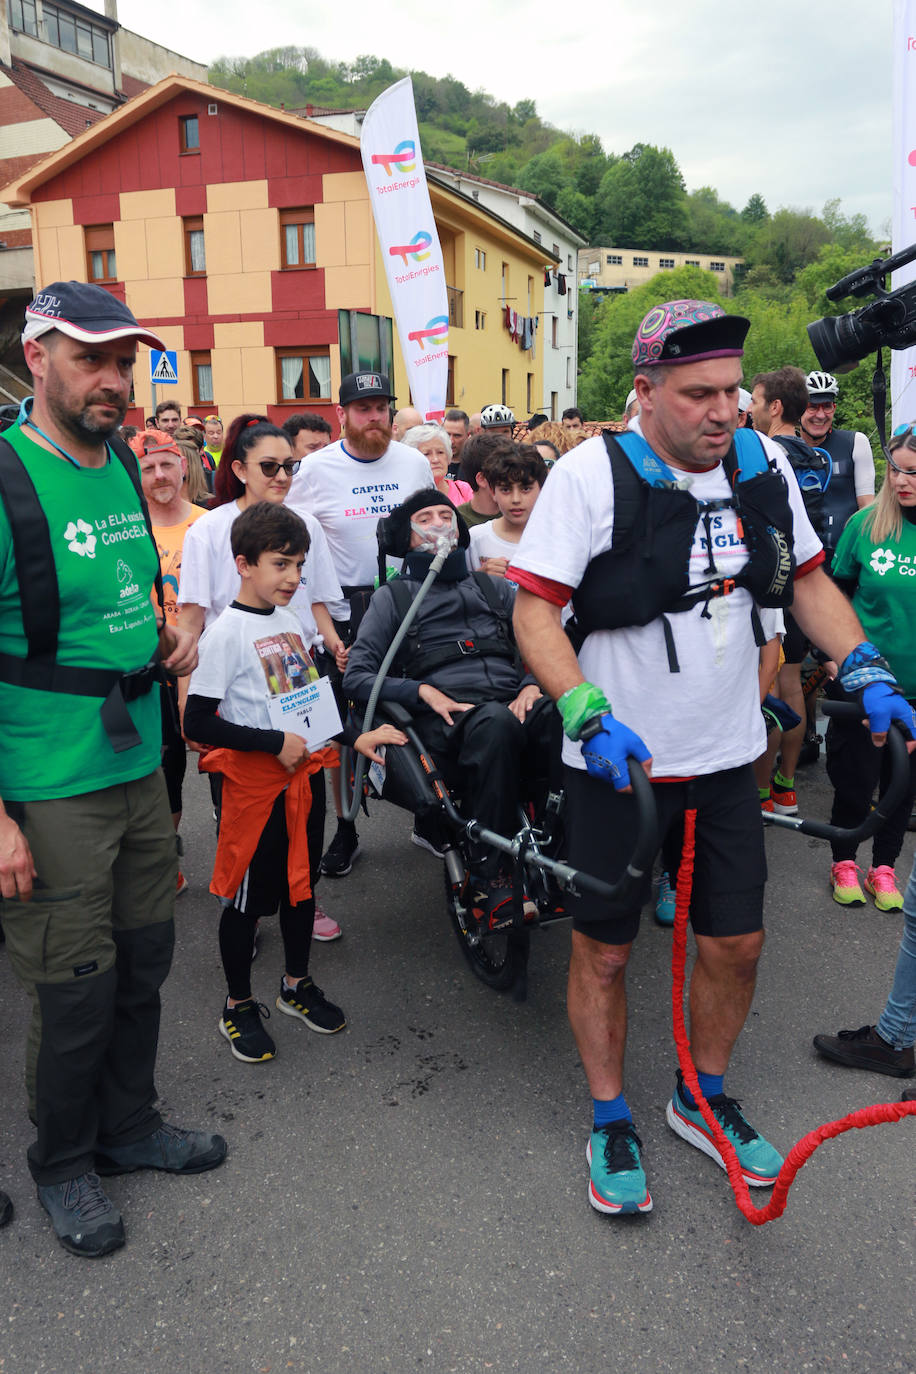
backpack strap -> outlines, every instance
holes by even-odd
[[[619,441],[631,435],[648,448],[644,441],[630,430],[627,435],[616,436],[604,430],[603,437],[610,464],[614,506],[613,513],[612,548],[619,549],[625,546],[636,527],[638,515],[642,505],[641,481],[647,480],[634,464],[629,447]]]

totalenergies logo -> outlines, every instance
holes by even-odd
[[[430,257],[430,249],[432,242],[432,236],[426,231],[419,231],[407,245],[393,245],[388,249],[390,256],[401,257],[406,268],[408,264],[408,257],[412,258],[414,262],[420,262]]]
[[[449,323],[447,315],[435,317],[428,322],[426,328],[410,331],[407,337],[412,341],[416,342],[420,348],[430,345],[437,346],[445,344],[448,339]]]
[[[395,172],[400,175],[415,171],[416,165],[416,146],[412,140],[405,140],[398,144],[393,153],[385,154],[372,154],[371,161],[373,165],[381,165],[389,177]]]

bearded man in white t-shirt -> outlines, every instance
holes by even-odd
[[[294,478],[287,504],[301,514],[316,516],[324,531],[344,598],[327,606],[345,644],[351,643],[373,590],[377,574],[378,548],[376,534],[377,522],[415,491],[430,485],[431,473],[427,459],[417,451],[393,439],[389,405],[394,395],[387,375],[363,371],[342,378],[337,414],[342,430],[341,438],[314,453]],[[329,877],[345,877],[360,852],[354,823],[342,820],[338,773],[332,774],[339,827],[322,860],[322,872]]]
[[[762,912],[766,871],[760,810],[750,764],[766,743],[758,687],[759,605],[789,604],[804,633],[840,665],[840,679],[860,694],[876,744],[883,744],[892,716],[916,735],[914,716],[877,650],[866,642],[854,611],[821,568],[824,556],[785,453],[766,439],[743,431],[735,448],[743,343],[750,323],[707,302],[677,301],[654,307],[639,326],[632,352],[640,414],[620,443],[593,437],[562,458],[545,484],[509,571],[518,584],[514,629],[525,662],[564,716],[569,863],[614,884],[632,852],[635,822],[627,760],[635,758],[653,779],[660,838],[676,865],[686,813],[696,815],[696,853],[690,914],[698,953],[690,984],[690,1043],[700,1091],[736,1153],[747,1184],[764,1187],[775,1182],[783,1158],[748,1122],[722,1083],[732,1050],[749,1011],[763,939]],[[615,905],[587,895],[570,900],[573,928],[568,995],[569,1018],[594,1101],[594,1124],[588,1147],[590,1204],[607,1215],[650,1211],[652,1205],[623,1081],[626,1016],[625,971],[646,891]],[[680,1073],[666,1119],[677,1134],[725,1167],[716,1143]],[[586,635],[577,654],[561,626],[561,610],[571,596]],[[675,543],[672,522],[662,523],[676,505],[683,515]]]

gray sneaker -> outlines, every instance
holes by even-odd
[[[37,1186],[38,1198],[50,1217],[56,1233],[63,1247],[71,1253],[82,1257],[99,1258],[125,1245],[125,1234],[120,1214],[101,1187],[99,1177],[93,1173],[87,1173],[70,1180],[55,1184]]]
[[[150,1168],[180,1174],[195,1174],[218,1167],[226,1157],[227,1143],[221,1135],[176,1127],[164,1122],[157,1130],[135,1142],[123,1146],[106,1149],[97,1148],[95,1156],[96,1169],[100,1175],[109,1176]]]

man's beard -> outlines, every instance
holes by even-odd
[[[46,404],[57,424],[79,442],[91,445],[100,439],[105,440],[115,433],[123,422],[128,405],[121,398],[102,395],[90,398],[93,403],[110,405],[117,411],[113,420],[101,420],[94,416],[88,404],[81,411],[74,411],[67,404],[67,397],[62,388],[51,385],[46,388]]]
[[[355,436],[348,435],[350,446],[360,457],[371,459],[377,459],[385,453],[391,441],[392,435],[392,427],[379,424],[373,426],[368,430],[362,430]]]

